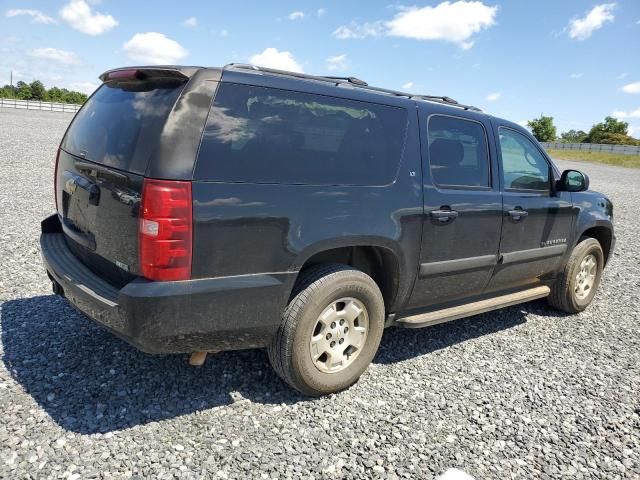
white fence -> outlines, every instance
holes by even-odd
[[[640,155],[640,146],[604,144],[577,143],[547,142],[542,142],[541,145],[546,149],[579,150],[589,152],[604,152],[617,153],[629,155]]]
[[[73,104],[46,102],[31,100],[18,100],[14,99],[0,98],[0,107],[4,107],[20,109],[37,110],[76,113],[81,107],[81,105]]]

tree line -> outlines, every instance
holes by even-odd
[[[19,81],[15,86],[5,85],[0,89],[0,98],[9,98],[23,100],[31,100],[73,104],[83,104],[88,98],[86,94],[76,91],[69,90],[64,88],[53,87],[47,90],[43,83],[37,79],[30,83]]]
[[[585,143],[606,144],[629,145],[640,145],[640,140],[634,138],[628,135],[628,122],[622,121],[610,116],[606,117],[603,122],[598,123],[592,126],[588,133],[581,130],[571,130],[561,133],[558,138],[556,128],[553,122],[553,117],[541,115],[540,117],[527,122],[527,124],[538,141],[543,142],[549,142],[558,141],[566,143]]]

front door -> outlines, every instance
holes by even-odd
[[[503,221],[499,260],[487,291],[498,291],[538,284],[541,280],[557,271],[567,247],[567,242],[570,236],[573,220],[573,209],[569,192],[554,192],[552,185],[554,178],[553,169],[545,156],[534,142],[524,134],[510,128],[496,125],[502,174],[503,202]]]
[[[422,117],[423,141],[424,217],[419,272],[407,309],[419,309],[458,301],[481,293],[486,286],[497,260],[502,219],[502,204],[496,164],[492,167],[491,157],[495,158],[495,151],[488,141],[492,126],[469,112],[460,116],[434,114]]]

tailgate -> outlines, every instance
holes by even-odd
[[[61,150],[59,154],[58,167],[58,212],[64,232],[71,250],[93,270],[107,277],[112,283],[122,285],[128,282],[138,271],[137,251],[138,225],[138,212],[141,196],[143,176],[129,172],[122,172],[81,159]]]
[[[82,108],[73,121],[61,145],[56,172],[56,189],[58,212],[69,247],[87,266],[116,285],[123,285],[139,274],[138,255],[138,218],[144,175],[157,149],[168,118],[185,85],[185,78],[152,78],[134,69],[129,76],[122,74],[112,81],[106,81]]]

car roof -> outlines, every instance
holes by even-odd
[[[164,70],[178,72],[186,77],[192,77],[199,70],[203,69],[220,71],[225,81],[288,89],[300,89],[328,95],[333,95],[377,103],[383,103],[407,106],[431,104],[435,113],[443,113],[454,115],[464,112],[471,118],[493,118],[501,125],[506,126],[527,134],[530,133],[520,125],[491,115],[474,106],[463,104],[447,96],[428,95],[405,92],[372,86],[357,77],[341,77],[312,75],[245,64],[231,64],[221,67],[188,66],[174,65],[150,66],[135,66],[125,67],[109,70],[99,77],[104,80],[109,73],[120,70],[130,70],[134,69],[149,70]]]
[[[462,104],[447,96],[424,95],[393,90],[369,85],[368,83],[358,78],[354,77],[319,76],[268,68],[247,64],[229,64],[223,67],[223,72],[243,73],[247,75],[255,76],[256,75],[274,77],[284,77],[301,82],[308,82],[323,83],[331,86],[335,88],[342,88],[346,87],[357,90],[360,90],[371,94],[372,98],[383,96],[390,97],[398,97],[407,99],[411,101],[426,101],[441,104],[468,111],[481,112],[480,108]]]

